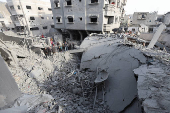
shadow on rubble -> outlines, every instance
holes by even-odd
[[[79,53],[71,55],[74,56],[70,59],[69,60],[65,59],[64,58],[65,62],[61,62],[61,66],[58,66],[58,64],[54,64],[56,65],[54,71],[55,72],[52,72],[42,84],[38,82],[36,82],[39,87],[41,91],[41,92],[49,94],[53,96],[54,100],[53,104],[55,104],[55,108],[51,108],[54,110],[55,109],[56,111],[59,110],[67,112],[71,112],[73,113],[87,111],[87,113],[89,112],[93,112],[94,110],[94,99],[95,91],[96,87],[94,83],[95,77],[95,72],[93,72],[87,69],[85,70],[80,70],[80,64],[81,60],[80,60],[82,55],[83,54]],[[97,105],[103,108],[101,111],[106,111],[108,110],[104,110],[104,105]],[[53,62],[55,62],[55,58],[51,59],[53,57],[49,57]],[[95,108],[96,110],[98,109],[96,108]]]

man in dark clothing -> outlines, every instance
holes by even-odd
[[[48,56],[51,56],[51,47],[49,47],[47,48],[48,52]]]
[[[71,50],[71,44],[69,42],[68,46],[69,44],[68,49],[69,50]]]
[[[45,49],[43,50],[46,57],[47,59],[48,52],[47,48],[43,48]]]
[[[72,49],[76,48],[75,47],[74,43],[72,43]]]
[[[69,50],[68,49],[68,45],[66,41],[64,45],[65,47],[65,51]]]
[[[65,44],[63,42],[62,46],[62,50],[63,52],[65,48]]]
[[[57,44],[58,48],[60,44],[58,41]]]
[[[56,52],[56,47],[55,49],[54,44],[52,48],[53,56]]]
[[[59,46],[59,52],[63,51],[62,50],[62,47]]]

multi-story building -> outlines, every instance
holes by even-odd
[[[144,24],[148,26],[155,25],[157,24],[157,16],[158,16],[157,12],[150,13],[148,12],[134,12],[133,17],[133,19],[132,24],[135,25]]]
[[[133,17],[132,23],[130,27],[127,29],[130,30],[132,29],[133,32],[155,32],[157,28],[160,24],[162,16],[157,14],[157,12],[151,12],[153,13],[145,12],[134,12]],[[138,30],[141,29],[143,30]]]
[[[121,26],[126,27],[130,26],[132,24],[133,16],[134,15],[125,15],[124,18],[121,19]]]
[[[52,11],[51,7],[50,2],[46,2],[37,0],[7,0],[7,3],[11,13],[11,17],[13,21],[15,26],[15,30],[18,32],[23,32],[31,36],[44,35],[48,35],[49,31],[52,26],[53,29],[54,25],[53,22]]]
[[[51,4],[53,13],[55,28],[58,30],[64,29],[65,30],[69,33],[71,38],[75,38],[76,37],[72,35],[78,34],[77,35],[82,38],[84,35],[85,34],[89,32],[108,32],[106,33],[112,32],[112,29],[117,28],[120,26],[120,21],[124,14],[124,7],[126,4],[127,0],[51,0]]]
[[[11,17],[11,15],[5,2],[0,2],[0,29],[4,30],[2,31],[9,30],[14,30],[14,25],[10,17]]]

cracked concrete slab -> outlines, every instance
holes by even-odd
[[[147,62],[145,57],[140,51],[133,48],[127,47],[123,45],[121,45],[115,41],[114,43],[114,40],[110,41],[104,39],[103,43],[98,43],[98,40],[94,40],[96,41],[96,43],[90,46],[83,54],[81,62],[81,69],[85,69],[88,68],[93,71],[96,71],[97,67],[103,69],[104,69],[109,73],[109,77],[108,78],[105,82],[106,88],[106,92],[105,97],[106,103],[113,112],[120,112],[124,110],[132,101],[133,99],[137,97],[137,82],[135,77],[133,73],[133,69],[137,68],[139,65],[139,63],[143,63]],[[86,40],[87,39],[83,40],[86,41]]]
[[[165,72],[169,72],[169,68],[164,64],[160,63],[156,63],[155,65],[143,65],[138,68],[134,70],[134,72],[138,77],[138,84],[137,82],[138,94],[140,100],[141,100],[143,108],[146,113],[160,113],[170,112],[169,106],[170,104],[170,97],[167,95],[170,95],[169,91],[169,84],[170,76]]]

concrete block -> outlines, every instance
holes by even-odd
[[[154,46],[159,38],[161,34],[166,27],[165,24],[162,23],[158,28],[151,41],[147,48],[149,48],[149,49],[154,47]]]

